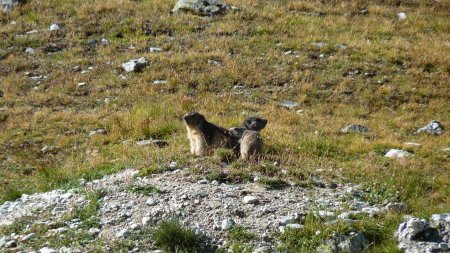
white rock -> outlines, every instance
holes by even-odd
[[[294,224],[287,224],[286,227],[287,228],[295,230],[298,229],[302,229],[304,226],[300,224],[296,223],[292,223]]]
[[[249,196],[245,196],[243,199],[243,203],[246,204],[254,204],[259,202],[259,198],[255,196],[253,196],[247,195]]]
[[[95,129],[97,130],[90,131],[89,136],[90,137],[94,135],[99,135],[106,134],[106,130],[104,129]]]
[[[299,103],[291,101],[288,101],[286,100],[279,103],[280,106],[288,109],[292,109],[300,105],[299,104]]]
[[[414,155],[406,151],[397,149],[390,149],[385,155],[384,157],[395,158],[401,158],[410,157]]]
[[[78,87],[82,87],[86,86],[86,83],[84,82],[80,82],[79,84],[78,82]]]
[[[167,84],[168,82],[169,81],[165,80],[159,79],[161,80],[157,80],[153,81],[153,84],[157,85],[162,84]]]
[[[37,252],[42,253],[56,253],[59,252],[54,249],[46,247],[42,248]]]
[[[156,52],[162,52],[162,48],[158,47],[149,47],[149,51],[153,53]]]
[[[412,240],[415,236],[423,231],[426,225],[426,222],[418,219],[416,218],[412,218],[408,220],[408,221],[401,224],[400,225],[397,232],[399,242],[400,241],[401,241],[408,240],[406,241]]]
[[[129,234],[129,230],[127,228],[123,228],[125,229],[121,229],[118,233],[117,231],[116,235],[118,238],[123,238],[128,236]]]
[[[407,18],[406,13],[402,12],[398,13],[397,12],[397,16],[399,20],[405,20]]]
[[[421,146],[421,144],[419,143],[409,142],[405,142],[404,145],[411,146]]]
[[[99,234],[100,233],[100,229],[96,228],[91,228],[88,230],[88,234],[92,236],[95,236]]]
[[[433,214],[431,217],[431,221],[438,222],[444,221],[446,222],[450,222],[450,213],[444,213],[442,214]]]
[[[225,231],[230,229],[235,223],[236,222],[232,219],[230,218],[226,218],[228,219],[223,220],[221,226],[222,230],[224,230]]]
[[[144,227],[149,225],[152,219],[150,218],[152,217],[144,216],[142,219],[142,224]]]
[[[127,72],[131,72],[135,71],[136,72],[141,71],[144,67],[148,65],[148,61],[143,57],[142,57],[138,59],[132,59],[127,62],[122,64],[122,68]]]
[[[61,29],[59,28],[61,27],[57,24],[53,24],[49,27],[49,31],[53,31]]]
[[[130,226],[131,231],[132,230],[136,230],[140,228],[140,225],[136,223],[132,223]]]
[[[36,233],[31,233],[22,237],[21,241],[27,241],[35,237],[36,235]]]
[[[419,129],[415,132],[416,134],[424,132],[429,134],[432,135],[439,135],[443,133],[444,129],[442,125],[439,121],[435,120],[432,120],[429,124]]]
[[[38,33],[38,30],[31,30],[29,31],[28,31],[25,33],[29,35],[30,34]]]
[[[371,216],[374,216],[379,214],[383,211],[380,208],[376,207],[366,207],[361,210],[361,211],[367,213]]]
[[[4,245],[5,248],[12,248],[17,246],[17,244],[15,240],[9,240],[11,241],[7,241]]]
[[[25,53],[30,54],[35,54],[35,50],[33,48],[29,47],[27,49],[26,47]]]
[[[296,218],[293,216],[284,216],[280,218],[280,225],[284,226],[288,224],[292,224],[296,222]]]
[[[157,204],[157,202],[154,198],[150,197],[149,197],[146,202],[147,205],[149,206],[153,206]]]
[[[200,180],[197,182],[200,184],[207,184],[208,182],[208,180],[204,179]]]

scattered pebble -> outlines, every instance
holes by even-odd
[[[397,12],[397,16],[399,20],[405,20],[407,18],[406,13],[402,12],[398,13]]]
[[[57,24],[53,24],[49,27],[49,31],[55,31],[60,29],[60,26]]]
[[[292,109],[300,105],[299,104],[299,103],[291,101],[283,100],[285,101],[280,102],[279,104],[280,106],[288,109]]]
[[[243,199],[243,203],[246,204],[255,204],[259,202],[259,198],[255,196],[245,196]]]
[[[139,72],[148,65],[148,61],[143,57],[142,58],[129,60],[128,62],[122,64],[122,68],[127,72]]]

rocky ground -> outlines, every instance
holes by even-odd
[[[390,212],[398,212],[405,208],[401,203],[388,203],[384,205],[371,205],[364,201],[364,193],[358,190],[357,186],[350,184],[341,185],[318,183],[313,187],[303,187],[292,185],[276,190],[268,190],[257,182],[241,184],[226,184],[199,178],[188,169],[181,169],[145,177],[138,176],[138,171],[128,169],[122,172],[89,182],[81,182],[82,186],[68,191],[57,190],[50,192],[31,195],[24,195],[16,201],[4,203],[0,208],[0,226],[11,226],[25,217],[33,217],[31,222],[20,232],[2,236],[0,240],[1,251],[20,252],[31,252],[40,248],[29,248],[27,242],[32,241],[42,241],[40,252],[51,252],[52,243],[45,240],[54,235],[65,237],[72,229],[76,233],[87,233],[92,236],[92,241],[99,240],[109,243],[125,240],[141,230],[154,226],[160,221],[176,217],[183,224],[208,238],[208,243],[220,248],[230,247],[226,239],[227,233],[233,226],[240,225],[255,236],[250,243],[255,252],[275,252],[277,248],[277,236],[287,230],[301,230],[308,215],[320,217],[330,224],[338,222],[353,223],[360,217],[375,216]],[[441,236],[434,234],[432,244],[414,242],[415,238],[425,230],[431,231],[427,222],[417,220],[418,225],[411,221],[401,225],[399,229],[400,246],[408,252],[422,252],[416,248],[427,249],[431,252],[448,250],[449,215],[445,216],[433,216],[434,226],[441,229]],[[76,218],[62,223],[67,214],[94,201],[85,195],[94,191],[101,191],[102,195],[98,199],[99,207],[96,213],[98,224],[90,227],[82,226],[83,221]],[[368,246],[369,242],[362,233],[353,233],[342,238],[336,249],[352,252],[359,252]],[[41,238],[30,231],[34,224],[54,225]],[[82,245],[72,248],[68,245],[54,250],[62,252],[82,252],[86,250]],[[320,250],[330,253],[334,246],[325,244]],[[137,241],[135,251],[140,251],[142,245]],[[149,242],[146,248],[156,250]],[[112,250],[107,246],[103,246],[102,250]]]

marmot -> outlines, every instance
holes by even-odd
[[[240,149],[241,159],[246,160],[258,160],[261,158],[262,152],[263,140],[261,136],[258,131],[249,130],[245,130],[242,135],[242,137],[240,140]]]
[[[248,130],[258,131],[258,132],[262,130],[266,125],[267,123],[267,119],[256,117],[249,117],[245,119],[241,126],[242,127]]]
[[[195,155],[202,156],[210,154],[213,149],[220,148],[233,148],[238,139],[232,137],[230,131],[224,128],[218,126],[207,121],[203,115],[197,112],[191,112],[184,115],[183,119],[186,125],[188,138],[190,142],[190,152]]]
[[[265,127],[267,123],[267,119],[256,117],[249,117],[245,119],[241,125],[241,127],[234,127],[229,129],[231,135],[235,138],[241,139],[242,135],[245,130],[251,130],[259,132],[260,131]]]

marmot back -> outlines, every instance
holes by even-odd
[[[263,140],[259,132],[250,130],[245,130],[243,133],[242,137],[240,140],[240,149],[241,159],[246,160],[258,160],[262,157]]]
[[[190,142],[190,149],[191,153],[195,155],[202,156],[207,155],[211,153],[213,149],[225,147],[226,148],[233,148],[233,139],[228,129],[226,129],[211,123],[207,121],[203,115],[197,112],[191,112],[184,115],[183,119],[186,125],[188,138]]]

